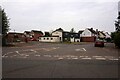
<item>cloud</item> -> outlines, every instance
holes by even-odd
[[[13,0],[7,1],[9,0],[4,0],[2,5],[5,10],[10,18],[11,18],[10,23],[12,31],[14,29],[18,31],[21,31],[35,29],[39,29],[44,31],[54,29],[61,27],[66,30],[70,30],[73,26],[76,30],[85,29],[86,27],[90,27],[97,28],[103,30],[113,31],[114,29],[114,21],[117,16],[117,2],[118,0],[96,0],[74,0],[33,0]]]

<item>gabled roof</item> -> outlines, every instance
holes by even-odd
[[[98,31],[98,37],[101,38],[105,38],[107,36],[102,32],[104,31]]]
[[[59,28],[57,29],[51,33],[58,31],[62,32],[65,31],[61,28]]]
[[[65,33],[69,33],[71,32],[65,31],[62,32]]]
[[[118,16],[117,19],[120,19],[120,16]]]
[[[43,32],[41,31],[33,30],[30,32],[39,33],[43,34]]]
[[[106,36],[106,38],[111,38],[110,34],[107,32],[103,32]]]
[[[61,28],[59,28],[54,31],[65,31]]]
[[[104,36],[106,36],[104,32],[103,34],[103,31],[98,31]]]
[[[22,35],[20,36],[24,35],[24,33],[20,33],[14,32],[8,32],[6,36],[11,35]]]
[[[83,34],[81,33],[85,30],[82,30],[78,31],[79,34]]]
[[[24,33],[30,34],[30,31],[24,31]]]
[[[97,34],[95,30],[92,29],[94,28],[88,28],[88,30],[95,34]]]
[[[25,33],[20,33],[14,32],[10,32],[7,34],[22,34],[23,35]]]
[[[45,32],[43,33],[50,34],[50,32],[49,32]]]

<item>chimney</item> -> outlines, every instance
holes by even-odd
[[[97,28],[96,30],[97,36],[99,32]]]
[[[96,32],[98,32],[98,29],[96,29]]]

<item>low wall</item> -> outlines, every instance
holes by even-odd
[[[41,42],[60,42],[60,37],[40,37],[39,40]]]

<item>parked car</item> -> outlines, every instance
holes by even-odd
[[[104,47],[104,41],[102,40],[96,40],[94,46],[97,47]]]

